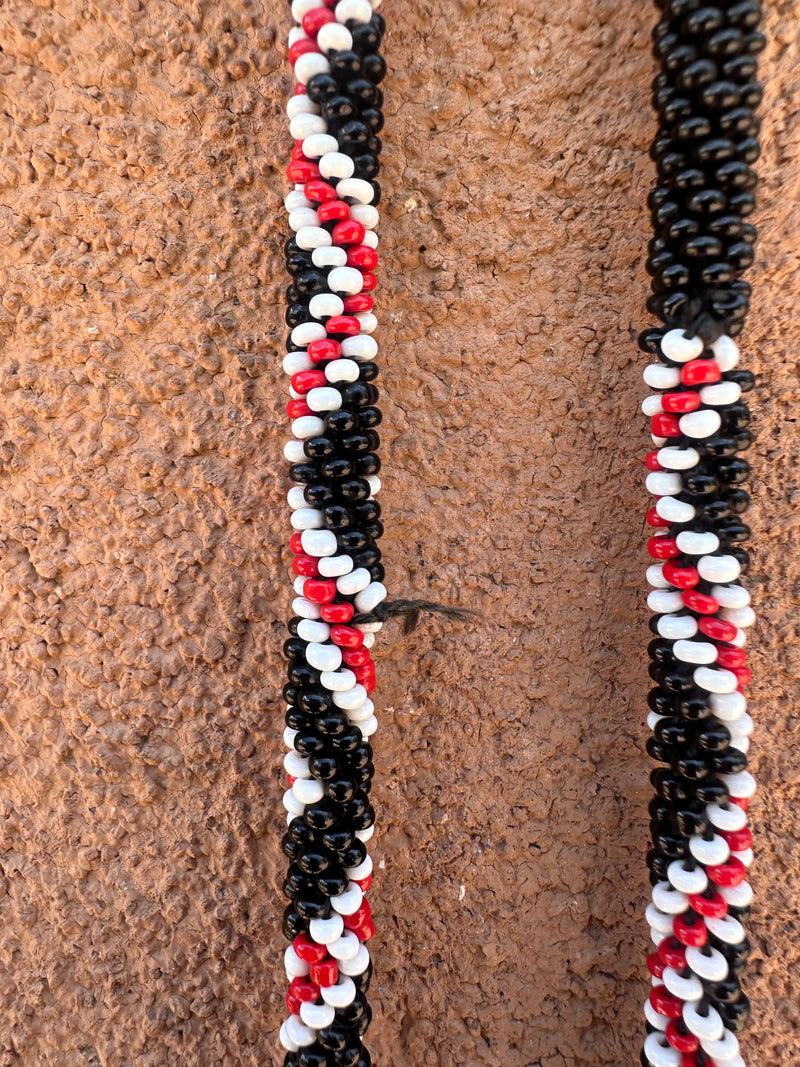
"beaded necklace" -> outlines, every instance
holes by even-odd
[[[756,231],[747,219],[754,209],[759,123],[753,112],[761,99],[756,57],[764,46],[758,0],[702,5],[701,0],[663,0],[654,38],[660,69],[653,86],[659,127],[652,149],[658,175],[650,200],[654,232],[647,265],[653,280],[648,308],[664,325],[641,334],[640,347],[660,360],[644,369],[644,381],[654,392],[643,403],[656,449],[647,455],[647,490],[657,499],[646,520],[656,531],[648,543],[652,643],[648,754],[663,765],[650,775],[656,794],[650,805],[653,847],[647,856],[653,894],[646,915],[655,949],[647,959],[653,986],[644,1007],[648,1031],[641,1055],[642,1067],[744,1067],[737,1036],[747,1021],[750,1006],[739,980],[750,950],[743,924],[749,917],[752,892],[746,878],[753,856],[746,812],[756,784],[746,768],[751,722],[743,692],[752,675],[745,665],[745,631],[754,621],[749,594],[739,580],[748,571],[749,555],[741,546],[751,533],[740,517],[750,502],[744,487],[750,468],[740,454],[751,446],[750,413],[741,396],[755,385],[752,372],[739,368],[738,336],[748,308],[751,287],[741,277],[752,261]]]
[[[381,82],[387,69],[378,49],[386,27],[375,0],[294,0],[290,7],[296,24],[289,34],[289,55],[297,84],[287,109],[295,145],[287,174],[293,187],[285,202],[293,235],[286,244],[286,263],[292,278],[287,294],[287,353],[282,366],[292,381],[287,409],[293,436],[284,449],[293,486],[289,491],[295,597],[284,650],[289,662],[285,699],[288,790],[284,796],[288,828],[281,847],[291,863],[283,888],[290,902],[284,914],[288,1017],[279,1030],[287,1067],[369,1067],[371,1059],[361,1040],[372,1016],[366,996],[373,970],[366,944],[375,930],[366,896],[373,870],[366,846],[374,831],[375,814],[369,796],[374,768],[370,738],[378,726],[370,696],[376,682],[370,651],[382,623],[379,608],[387,594],[377,540],[383,532],[376,495],[379,489],[377,364],[372,292],[376,284],[380,133],[383,123]]]

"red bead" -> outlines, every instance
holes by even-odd
[[[362,223],[352,219],[348,219],[336,224],[333,228],[331,235],[332,239],[334,245],[360,245],[364,238],[366,231]]]
[[[350,649],[357,649],[363,645],[364,633],[356,628],[342,625],[334,625],[331,629],[330,637],[334,644]]]
[[[343,916],[344,925],[346,929],[351,929],[365,920],[371,918],[371,908],[369,903],[365,897],[362,901],[357,910],[351,914]]]
[[[734,624],[717,618],[710,618],[706,617],[698,620],[698,629],[705,635],[716,641],[731,641],[736,636],[737,628]]]
[[[701,614],[710,615],[716,613],[719,609],[719,604],[713,597],[700,593],[692,589],[683,592],[681,598],[685,606],[691,610]]]
[[[728,909],[726,901],[716,892],[709,898],[701,894],[693,894],[689,895],[689,902],[693,910],[702,916],[716,918],[723,918],[727,913]]]
[[[291,551],[296,554],[303,554],[302,541],[302,531],[298,531],[293,533],[290,540],[289,545]]]
[[[752,847],[753,839],[752,830],[746,826],[736,831],[722,831],[721,835],[728,844],[731,850],[735,852],[746,850]]]
[[[287,780],[289,787],[293,786],[296,780],[297,780],[295,776],[289,775],[287,773]]]
[[[372,311],[374,307],[374,300],[366,293],[363,292],[350,295],[343,298],[344,311],[348,314],[352,314]]]
[[[342,652],[342,659],[346,666],[351,667],[359,667],[371,662],[371,658],[369,650],[363,646],[359,648],[344,648]]]
[[[321,604],[326,604],[332,602],[336,595],[336,584],[334,580],[324,580],[308,579],[303,586],[303,596],[307,599],[314,603]]]
[[[294,161],[305,161],[310,162],[306,156],[303,150],[302,142],[297,142],[291,152],[291,159]]]
[[[744,666],[746,659],[746,651],[742,648],[734,646],[730,647],[719,647],[717,655],[717,664],[727,669],[740,668]]]
[[[663,986],[652,987],[649,997],[650,1002],[655,1011],[662,1015],[672,1018],[681,1018],[682,1012],[683,1002],[672,994]]]
[[[374,673],[372,676],[360,684],[363,684],[365,689],[368,694],[373,692],[376,687],[376,681]]]
[[[326,329],[329,335],[340,335],[353,336],[358,335],[361,331],[361,325],[358,319],[350,316],[342,315],[330,317],[325,324]]]
[[[682,1054],[680,1067],[699,1067],[693,1054]],[[706,1060],[705,1067],[714,1067],[714,1064],[710,1060]]]
[[[658,450],[655,450],[648,453],[645,458],[644,462],[647,468],[652,471],[661,471],[664,469],[658,458]]]
[[[673,1021],[666,1026],[665,1035],[669,1043],[678,1051],[684,1053],[692,1053],[698,1050],[700,1046],[699,1038],[691,1032],[683,1032],[679,1030],[675,1022]]]
[[[338,966],[335,959],[328,957],[322,961],[311,965],[309,977],[318,987],[326,987],[334,985],[337,981],[338,977]]]
[[[327,947],[314,942],[304,934],[300,933],[295,938],[293,942],[293,946],[299,958],[305,962],[310,963],[318,962],[324,959],[327,954]]]
[[[374,680],[375,676],[375,669],[374,664],[370,663],[362,666],[353,668],[353,672],[359,684],[363,684],[369,681]]]
[[[676,542],[675,538],[660,536],[650,537],[647,543],[648,552],[652,558],[659,560],[666,560],[680,555],[681,554]]]
[[[312,180],[320,177],[320,171],[318,165],[310,162],[292,161],[287,168],[287,176],[289,181],[294,184],[304,184]]]
[[[735,804],[739,807],[745,812],[748,810],[749,802],[749,798],[739,798],[731,796],[728,798],[729,802]]]
[[[308,578],[316,578],[319,574],[318,558],[303,554],[294,557],[292,564],[292,569],[296,575]]]
[[[291,385],[294,390],[299,393],[304,394],[310,391],[311,389],[326,386],[327,380],[324,371],[311,369],[297,372],[291,378]]]
[[[730,668],[732,672],[736,677],[740,686],[742,687],[748,685],[752,680],[752,672],[750,668],[743,666]]]
[[[320,997],[320,990],[318,985],[306,978],[300,977],[295,977],[292,981],[290,987],[301,1002],[314,1002]]]
[[[665,965],[677,970],[683,970],[686,966],[686,957],[685,948],[675,938],[670,936],[663,939],[659,944],[657,948],[658,954]]]
[[[377,287],[378,281],[377,277],[375,274],[368,271],[362,271],[362,290],[369,292],[373,290]]]
[[[652,952],[647,958],[647,968],[652,975],[657,978],[661,978],[663,974],[666,965],[664,963],[660,958],[657,952]]]
[[[710,880],[715,884],[724,887],[735,887],[745,880],[747,873],[747,867],[736,857],[731,856],[726,863],[715,866],[710,866],[705,869]]]
[[[293,66],[302,55],[312,53],[318,53],[319,49],[315,41],[308,38],[301,38],[289,47],[288,54],[289,61]]]
[[[662,571],[664,578],[677,588],[682,589],[687,589],[692,588],[698,584],[701,578],[695,567],[685,567],[681,568],[670,562],[665,562]]]
[[[366,245],[359,245],[347,249],[347,265],[358,268],[363,271],[373,271],[378,263],[378,254],[376,250]]]
[[[295,419],[304,416],[316,414],[310,408],[306,400],[301,398],[291,400],[287,403],[286,408],[287,416],[291,419]]]
[[[670,522],[659,515],[655,506],[647,510],[646,521],[648,525],[654,528],[664,528],[670,526]]]
[[[301,1002],[295,991],[290,986],[286,994],[285,1001],[290,1014],[299,1014]]]
[[[341,356],[341,344],[338,342],[329,338],[325,338],[310,342],[307,351],[310,359],[315,363],[336,359]]]
[[[361,879],[351,879],[363,890],[361,891],[366,892],[370,887],[372,883],[372,874],[368,874],[365,878]]]
[[[327,223],[332,221],[347,220],[350,218],[350,206],[343,201],[333,200],[320,205],[317,211],[318,218],[321,223]]]
[[[651,424],[652,434],[657,437],[669,438],[670,437],[679,437],[681,433],[677,416],[669,413],[659,413],[652,417]]]
[[[354,605],[345,601],[344,603],[334,603],[324,604],[321,608],[321,618],[328,623],[346,623],[351,619],[355,613]]]
[[[314,180],[308,182],[304,188],[304,195],[310,201],[320,203],[336,200],[338,195],[335,190],[330,184],[323,180]]]
[[[680,914],[673,919],[673,931],[677,939],[685,946],[700,947],[706,944],[708,937],[708,932],[704,923],[700,921],[689,923],[685,921]]]
[[[721,377],[721,370],[716,361],[696,359],[685,364],[681,370],[681,380],[683,384],[692,386],[711,383],[719,381]]]
[[[663,394],[661,399],[662,407],[666,412],[683,414],[697,410],[701,403],[699,395],[695,392],[676,392]]]
[[[293,95],[297,96],[302,95],[307,95],[306,85],[301,83],[296,83],[293,91]]]
[[[335,16],[330,9],[323,7],[317,7],[307,12],[302,19],[302,28],[309,37],[314,37],[325,24],[335,21]]]

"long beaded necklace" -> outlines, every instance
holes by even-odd
[[[654,38],[660,69],[653,87],[659,127],[652,149],[658,176],[650,200],[655,235],[650,244],[648,269],[653,279],[648,308],[664,325],[641,334],[640,347],[660,360],[645,368],[644,380],[654,393],[643,402],[655,447],[646,457],[648,490],[657,500],[646,516],[655,533],[648,542],[652,643],[648,754],[664,765],[650,775],[656,794],[650,805],[653,848],[647,855],[653,896],[646,913],[654,948],[647,960],[653,986],[644,1007],[648,1031],[640,1058],[644,1067],[744,1067],[737,1036],[749,1016],[749,1002],[739,983],[749,952],[744,923],[749,917],[752,892],[746,878],[753,857],[746,810],[756,784],[746,768],[751,723],[743,693],[752,675],[745,665],[745,631],[754,621],[749,594],[739,580],[748,571],[749,555],[740,545],[751,533],[741,518],[750,500],[743,486],[751,470],[740,454],[751,446],[750,412],[741,395],[754,387],[753,373],[739,368],[738,336],[748,309],[750,287],[741,277],[752,261],[756,230],[747,220],[754,209],[759,123],[753,112],[761,99],[756,56],[764,47],[758,0],[703,5],[700,0],[663,0]]]
[[[373,970],[366,944],[375,931],[366,895],[373,872],[366,845],[374,831],[375,814],[369,796],[374,768],[370,738],[378,726],[370,696],[376,682],[370,651],[382,623],[379,608],[386,596],[378,539],[383,531],[376,495],[379,490],[377,372],[372,291],[376,284],[380,133],[383,124],[381,82],[387,69],[378,49],[386,26],[376,10],[381,0],[294,0],[288,48],[297,86],[287,109],[295,145],[287,174],[293,187],[285,202],[293,235],[286,244],[286,263],[292,278],[287,294],[287,352],[283,366],[291,381],[288,411],[293,436],[284,449],[293,486],[289,492],[295,597],[284,650],[289,662],[285,699],[288,790],[284,797],[288,827],[282,846],[290,864],[283,890],[290,901],[284,915],[288,1017],[279,1030],[287,1067],[369,1067],[371,1059],[361,1040],[372,1016],[366,996]]]

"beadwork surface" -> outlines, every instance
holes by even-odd
[[[1,431],[0,568],[2,723],[0,934],[0,1067],[277,1065],[276,1028],[283,1014],[279,922],[281,757],[280,648],[286,611],[282,262],[288,10],[238,2],[101,5],[10,2],[0,10]],[[431,622],[409,637],[389,623],[376,653],[381,679],[377,810],[372,1050],[377,1061],[427,1067],[601,1067],[636,1057],[646,979],[642,959],[649,758],[645,756],[641,488],[645,428],[635,333],[645,322],[646,193],[651,184],[650,31],[655,12],[627,2],[548,6],[505,0],[490,5],[408,2],[390,12],[382,213],[381,323],[387,579],[395,595],[426,595],[484,611],[485,625],[467,629]],[[796,14],[791,4],[768,5],[758,248],[743,364],[756,370],[752,589],[760,618],[752,640],[757,901],[747,982],[755,1019],[742,1044],[783,1065],[800,1053],[800,1018],[789,974],[796,963],[800,856],[792,810],[798,795],[795,743],[797,474],[796,277],[798,167]]]

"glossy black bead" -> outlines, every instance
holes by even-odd
[[[331,1067],[331,1062],[326,1051],[311,1045],[300,1049],[298,1052],[298,1067]]]

